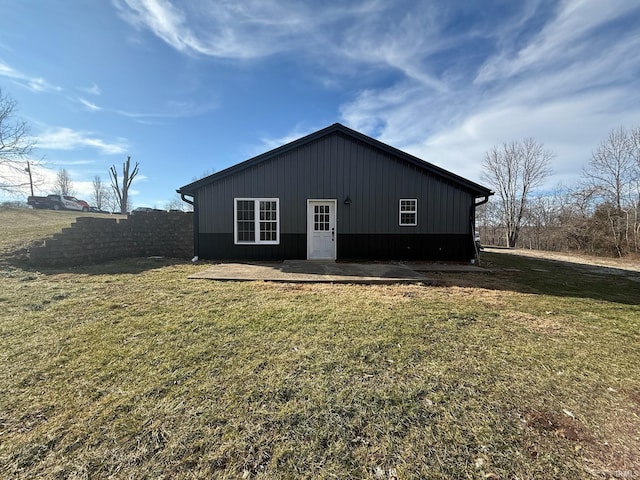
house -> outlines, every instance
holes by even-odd
[[[475,208],[494,194],[489,189],[337,123],[326,128],[177,189],[183,200],[194,205],[194,254],[202,259],[237,260],[315,259],[426,260],[468,261],[475,257],[474,236]]]

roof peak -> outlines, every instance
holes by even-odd
[[[479,194],[476,196],[487,196],[492,194],[491,190],[483,186],[412,155],[348,127],[338,122],[336,122],[326,127],[311,133],[259,155],[227,168],[223,170],[184,186],[177,190],[177,193],[191,195],[200,188],[211,183],[274,157],[281,154],[322,138],[335,132],[340,132],[354,139],[365,143],[372,147],[386,152],[390,155],[399,158],[425,170],[459,184],[465,188]]]

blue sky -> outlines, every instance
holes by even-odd
[[[41,173],[51,179],[60,168],[69,170],[78,195],[89,200],[91,180],[98,174],[107,182],[109,165],[121,165],[128,155],[140,163],[140,174],[132,186],[132,205],[164,208],[175,196],[176,188],[328,125],[339,122],[467,178],[481,183],[483,154],[494,145],[531,136],[556,153],[547,187],[575,184],[592,152],[614,127],[640,127],[640,3],[636,0],[503,1],[425,0],[304,1],[300,0],[0,0],[0,89],[18,102],[20,116],[29,122],[38,146],[33,158],[44,158],[47,167]]]

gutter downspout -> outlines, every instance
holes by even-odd
[[[488,202],[489,200],[490,195],[486,195],[483,200],[474,204],[474,208],[482,205]]]
[[[194,260],[197,260],[199,257],[199,218],[198,207],[195,196],[190,195],[194,200],[190,200],[184,196],[189,194],[183,193],[179,190],[177,190],[181,197],[182,201],[193,206],[193,231],[194,253]]]

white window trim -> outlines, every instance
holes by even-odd
[[[399,218],[398,216],[400,226],[417,226],[418,214],[418,200],[415,198],[401,198],[399,201]],[[402,213],[413,213],[415,216],[415,222],[411,223],[402,223]],[[414,210],[402,210],[402,202],[410,201],[414,202],[415,207]]]
[[[278,245],[280,242],[280,221],[279,198],[259,198],[239,197],[234,199],[234,244],[239,245]],[[251,242],[238,240],[238,217],[237,213],[238,201],[253,201],[255,210],[254,219],[254,224],[255,240]],[[260,201],[268,201],[276,203],[276,241],[260,241]]]

